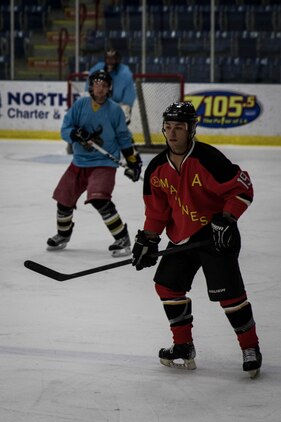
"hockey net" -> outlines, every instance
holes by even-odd
[[[165,144],[165,140],[162,133],[162,115],[167,106],[176,101],[183,101],[184,95],[184,78],[182,74],[178,73],[142,73],[134,75],[135,84],[137,95],[137,99],[133,107],[131,121],[129,128],[132,133],[135,144],[148,148],[152,148],[156,146],[160,146]],[[69,75],[67,86],[68,107],[70,107],[78,97],[88,95],[85,89],[85,84],[88,77],[88,72],[81,73],[73,73]]]

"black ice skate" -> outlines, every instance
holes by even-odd
[[[55,250],[64,249],[69,241],[71,236],[66,237],[59,234],[58,234],[48,239],[47,242],[47,250],[52,251],[50,250]]]
[[[125,224],[125,232],[124,236],[119,239],[116,239],[113,244],[109,246],[108,250],[113,252],[112,253],[113,258],[114,257],[118,257],[127,256],[131,254],[131,247],[130,249],[131,244],[129,235],[127,230],[127,226]]]
[[[160,361],[163,365],[177,368],[191,370],[196,369],[196,364],[194,359],[196,355],[196,351],[193,343],[188,343],[186,344],[175,344],[170,347],[172,348],[164,348],[160,349],[159,353]],[[180,360],[179,362],[175,362],[176,360]]]
[[[258,376],[260,372],[260,368],[262,363],[262,355],[260,352],[259,346],[255,347],[257,348],[250,348],[242,350],[243,356],[243,371],[247,371],[252,379]]]

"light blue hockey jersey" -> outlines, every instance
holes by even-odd
[[[101,153],[95,150],[90,152],[86,151],[78,142],[72,142],[70,134],[73,129],[81,127],[91,133],[100,129],[102,129],[100,136],[103,140],[103,148],[108,152],[120,160],[120,154],[121,150],[131,147],[132,143],[131,135],[127,127],[124,114],[120,106],[111,99],[107,99],[105,103],[96,111],[93,110],[93,101],[91,97],[83,97],[74,102],[72,106],[65,115],[61,129],[61,135],[64,140],[72,145],[73,149],[73,163],[80,167],[92,167],[103,166],[118,167],[118,165]]]

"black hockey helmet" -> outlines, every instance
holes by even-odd
[[[96,71],[89,76],[88,83],[89,89],[89,93],[92,94],[92,90],[94,81],[103,81],[107,83],[109,87],[109,95],[111,95],[112,91],[112,79],[109,73],[102,69],[97,71]]]
[[[187,101],[188,102],[176,102],[167,107],[163,114],[163,127],[162,131],[165,137],[164,122],[169,121],[183,122],[188,124],[188,134],[187,138],[189,142],[192,140],[196,133],[197,115],[194,107],[191,102]]]
[[[190,123],[191,122],[197,122],[197,115],[194,107],[191,102],[187,101],[188,102],[176,102],[167,107],[163,114],[163,121],[174,121]]]

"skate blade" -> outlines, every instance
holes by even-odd
[[[131,251],[130,247],[126,247],[128,248],[118,249],[117,249],[113,251],[112,252],[111,256],[116,258],[121,257],[123,257],[131,255]]]
[[[186,359],[181,359],[181,360],[177,362],[174,360],[172,360],[160,358],[160,363],[166,366],[173,368],[188,370],[193,370],[197,368],[196,365],[195,360],[193,359],[188,360]]]
[[[61,244],[57,246],[52,246],[48,245],[46,249],[48,251],[55,251],[64,249],[67,245],[67,241],[66,243]]]
[[[255,369],[255,370],[248,371],[249,374],[251,379],[253,379],[257,378],[260,374],[260,367],[259,369]]]

